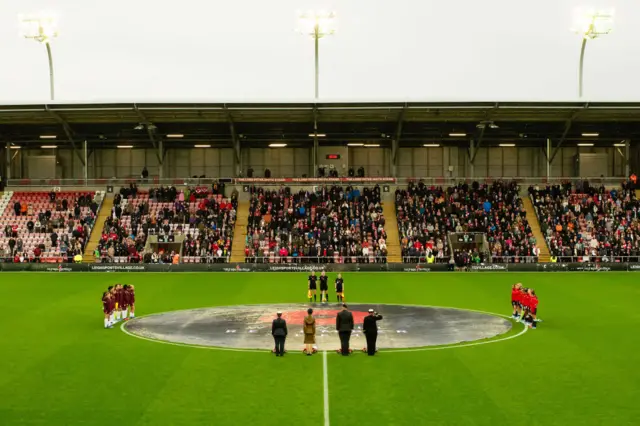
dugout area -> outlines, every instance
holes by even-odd
[[[276,358],[266,351],[246,352],[169,345],[132,337],[119,328],[103,329],[98,300],[104,288],[117,282],[136,285],[137,315],[237,305],[306,306],[306,273],[259,273],[245,274],[199,273],[168,274],[154,273],[2,273],[0,283],[1,298],[0,345],[0,425],[111,425],[115,424],[146,425],[174,424],[205,425],[257,424],[262,425],[325,424],[324,373],[327,375],[329,423],[336,425],[363,423],[382,425],[629,425],[637,423],[640,376],[637,333],[640,319],[633,304],[638,291],[634,274],[572,272],[549,274],[503,272],[472,274],[343,273],[349,304],[418,305],[446,307],[510,315],[510,286],[518,281],[534,289],[540,298],[539,315],[545,321],[537,328],[510,339],[482,345],[402,352],[381,351],[374,358],[357,351],[349,358],[328,351],[325,368],[322,353],[309,357],[301,355],[302,339],[290,335],[285,358]]]

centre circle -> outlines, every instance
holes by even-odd
[[[291,304],[265,305],[242,305],[201,308],[160,313],[136,318],[124,324],[123,329],[129,334],[147,339],[181,344],[211,347],[243,349],[273,349],[274,343],[271,334],[271,323],[277,311],[281,311],[288,324],[287,348],[303,347],[302,321],[309,307],[313,307],[316,320],[316,343],[319,350],[335,350],[341,345],[335,325],[335,318],[340,309],[339,305],[325,305]],[[377,344],[380,349],[398,349],[459,344],[492,338],[507,332],[512,328],[512,321],[494,314],[452,308],[425,306],[379,304],[349,304],[349,310],[353,313],[355,324],[351,339],[351,348],[360,349],[367,345],[362,329],[363,320],[369,309],[373,309],[384,318],[378,322],[379,331]]]

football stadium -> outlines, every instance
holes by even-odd
[[[309,11],[293,13],[300,5],[290,0],[270,7],[248,0],[236,3],[196,1],[167,10],[119,1],[97,7],[61,0],[52,4],[0,5],[0,29],[18,21],[24,37],[7,41],[6,54],[18,72],[0,71],[0,423],[6,425],[453,425],[636,425],[640,416],[640,344],[636,336],[640,321],[635,305],[640,267],[640,93],[634,84],[639,68],[622,48],[640,14],[640,6],[625,2],[598,2],[603,9],[577,9],[573,31],[568,31],[576,3],[549,10],[529,3],[521,10],[502,0],[500,13],[469,4],[469,14],[496,25],[454,30],[458,7],[438,1],[376,5],[304,5]],[[468,63],[479,75],[459,75],[440,58],[436,70],[413,59],[377,69],[365,57],[406,42],[406,50],[425,47],[424,21],[438,29],[447,50],[495,43],[496,58],[485,52]],[[496,56],[520,58],[508,41],[515,40],[530,48],[532,57],[559,64],[530,70],[510,81],[513,65]],[[539,48],[531,48],[528,28],[541,28],[537,18],[549,19]],[[519,28],[504,23],[523,11],[532,17]],[[210,57],[225,54],[225,69],[210,68]],[[60,11],[31,13],[17,7],[54,7]],[[415,80],[417,74],[436,80],[442,71],[442,85]],[[105,64],[89,78],[83,64]],[[351,61],[371,65],[371,75],[364,75]],[[412,65],[416,76],[392,70]],[[85,13],[103,17],[86,26]],[[378,72],[394,74],[395,82],[381,77]],[[177,62],[193,67],[184,75]],[[177,55],[165,67],[167,51]]]

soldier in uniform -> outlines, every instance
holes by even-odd
[[[368,309],[369,315],[364,318],[363,325],[363,332],[365,333],[367,344],[367,352],[369,356],[375,355],[376,349],[376,344],[378,332],[377,321],[381,320],[384,318],[372,309]]]
[[[288,333],[286,321],[282,317],[282,312],[278,310],[277,314],[277,318],[273,320],[272,327],[272,335],[274,339],[275,343],[275,352],[276,356],[284,356],[284,351],[285,341]]]
[[[311,356],[313,353],[313,346],[316,342],[315,338],[316,334],[316,322],[313,316],[313,310],[314,309],[310,308],[306,311],[308,315],[304,318],[303,325],[304,340],[306,355]]]

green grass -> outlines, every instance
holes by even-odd
[[[261,353],[242,353],[165,345],[133,338],[116,329],[103,330],[99,299],[103,289],[118,281],[136,284],[138,315],[207,306],[258,303],[305,302],[305,274],[284,273],[210,274],[112,274],[0,273],[0,425],[323,425],[323,372],[321,356],[307,357],[293,353],[282,359]],[[539,329],[510,340],[486,345],[421,352],[383,353],[371,358],[358,353],[348,359],[329,352],[328,363],[331,425],[421,425],[636,425],[640,416],[640,340],[637,336],[640,317],[635,305],[640,295],[637,275],[629,273],[601,273],[513,274],[509,273],[433,274],[345,273],[348,301],[420,304],[456,307],[509,314],[510,285],[518,280],[536,289],[540,297],[540,312],[545,321]]]

